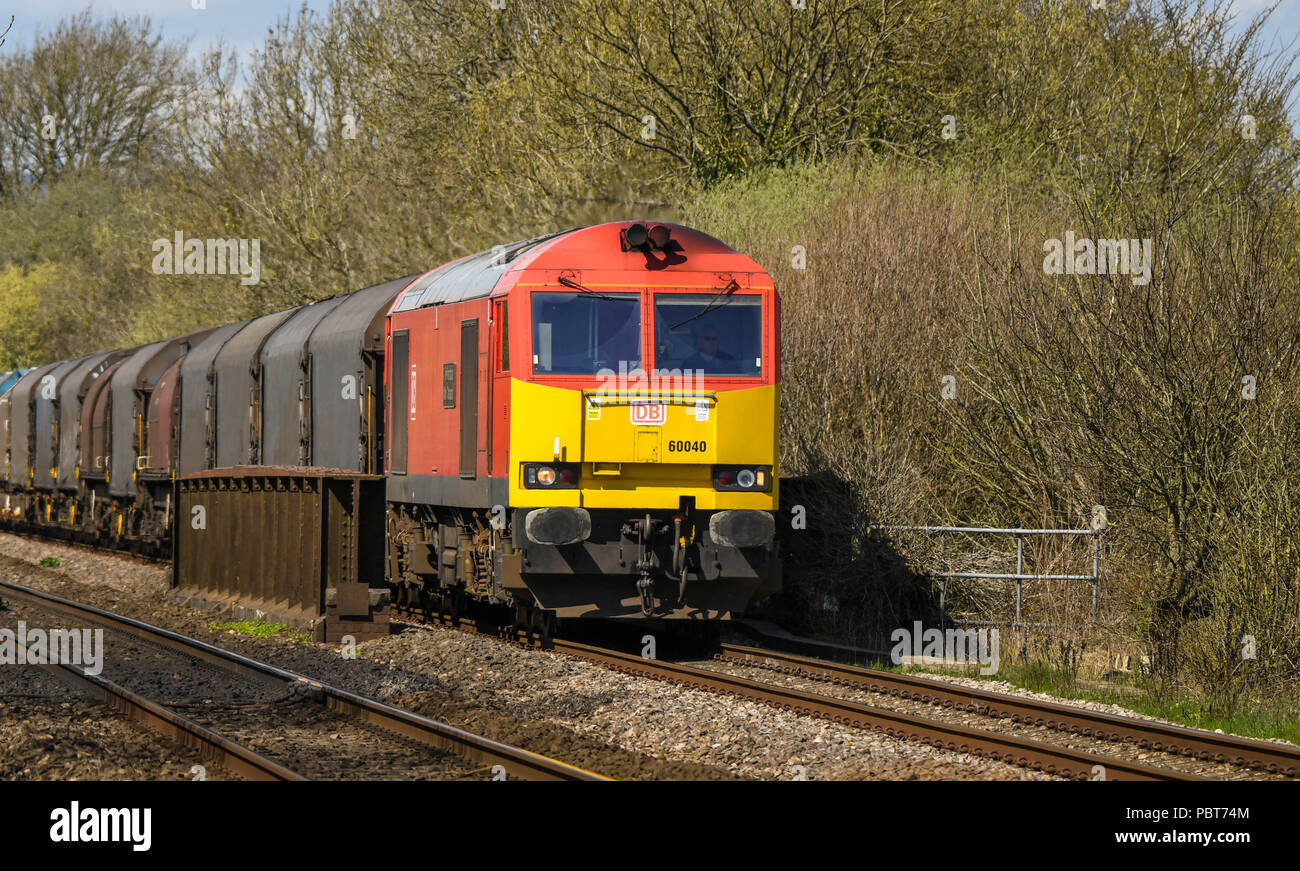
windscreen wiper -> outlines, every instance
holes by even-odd
[[[733,277],[723,289],[719,291],[702,311],[670,327],[670,331],[675,331],[686,324],[703,316],[725,305],[731,301],[732,296],[739,288],[738,283]],[[719,303],[718,300],[724,296],[728,298],[725,302]]]
[[[604,300],[624,302],[629,301],[625,298],[611,296],[599,293],[588,288],[568,276],[560,275],[557,282],[564,286],[595,297]]]

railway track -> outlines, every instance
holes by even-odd
[[[1141,780],[1146,781],[1196,781],[1208,779],[1201,775],[1027,738],[992,729],[982,729],[770,682],[752,679],[686,663],[655,660],[599,646],[558,638],[546,640],[546,648],[628,674],[671,682],[685,687],[734,696],[810,716],[869,730],[947,750],[998,760],[1025,768],[1072,779]],[[481,628],[472,618],[422,614],[404,609],[402,616],[413,621],[498,636],[509,642],[539,647],[537,637]]]
[[[1186,761],[1218,764],[1250,772],[1293,778],[1300,776],[1300,751],[1288,745],[1224,735],[947,683],[939,680],[852,666],[777,650],[723,643],[714,659],[720,664],[766,671],[828,685],[823,692],[730,674],[712,667],[660,662],[600,647],[559,639],[548,642],[555,650],[623,672],[750,699],[781,708],[951,750],[994,759],[1065,777],[1150,780],[1205,779],[1222,775],[1187,769]],[[405,619],[481,632],[472,618],[434,615],[430,618],[408,609],[396,609]],[[1128,746],[1127,759],[1058,743],[1080,738]],[[893,702],[877,705],[835,696],[843,687],[911,704],[901,712]],[[969,712],[1002,724],[989,730],[962,723],[942,722],[944,713]],[[1039,735],[1058,733],[1038,741],[1009,733],[1007,723]],[[505,639],[537,646],[538,637],[498,631]],[[1151,764],[1151,756],[1167,758],[1172,765]]]
[[[1114,757],[1036,741],[991,730],[979,729],[890,709],[685,664],[643,659],[639,656],[570,641],[556,640],[553,649],[626,673],[668,681],[691,688],[717,692],[759,702],[807,716],[813,716],[960,753],[989,758],[1054,775],[1076,779],[1137,780],[1202,780],[1199,776]]]
[[[940,680],[842,664],[763,648],[724,643],[716,657],[719,661],[753,667],[949,709],[966,710],[1036,728],[1117,743],[1130,744],[1149,751],[1293,778],[1300,777],[1300,747],[1215,733],[1156,721],[1143,720],[1062,704],[948,683]]]
[[[341,739],[343,730],[382,731],[404,743],[433,750],[518,779],[588,781],[609,778],[384,704],[162,628],[16,584],[0,581],[0,596],[35,609],[73,619],[78,626],[98,626],[139,639],[144,645],[168,651],[255,682],[281,684],[292,698],[288,735],[283,717],[265,717],[273,706],[261,703],[210,706],[166,705],[74,666],[51,667],[59,678],[77,683],[122,713],[173,738],[247,778],[287,780],[308,779],[306,774],[271,757],[284,754],[283,745],[308,730],[320,735],[322,725],[332,740]],[[262,753],[248,745],[256,742],[268,745],[274,752]],[[305,761],[310,755],[299,752],[297,758]]]
[[[183,746],[197,750],[203,759],[214,762],[227,770],[248,780],[298,781],[306,779],[296,772],[242,744],[235,742],[171,708],[99,676],[90,675],[74,665],[58,664],[44,667],[63,683],[79,688],[98,701],[129,719],[142,724]]]

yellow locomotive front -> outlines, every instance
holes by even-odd
[[[582,272],[530,264],[510,291],[514,342],[525,350],[521,377],[511,380],[509,443],[511,540],[503,555],[505,585],[527,587],[541,607],[561,617],[654,617],[704,619],[724,618],[781,588],[774,537],[778,490],[779,304],[771,278],[752,261],[705,235],[679,226],[618,225],[618,247],[606,252],[584,251]]]

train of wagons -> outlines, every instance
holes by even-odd
[[[448,592],[558,617],[720,619],[781,588],[774,530],[778,493],[779,301],[772,279],[755,261],[700,232],[682,226],[622,221],[501,245],[412,276],[306,305],[133,348],[105,351],[0,375],[0,525],[118,548],[168,553],[176,479],[213,469],[322,468],[385,477],[388,580],[398,603],[413,605]]]

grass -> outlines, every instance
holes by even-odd
[[[231,631],[241,634],[264,639],[273,637],[287,631],[289,627],[285,624],[275,623],[267,623],[260,621],[237,621],[227,623],[211,624],[210,629],[221,631]]]
[[[214,624],[210,624],[209,628],[218,631],[231,631],[241,634],[264,639],[282,635],[292,642],[305,644],[312,642],[311,634],[306,631],[289,631],[289,627],[285,624],[246,620]]]
[[[38,566],[43,567],[59,567],[61,564],[60,560],[55,557],[48,556],[40,558],[38,562]]]

